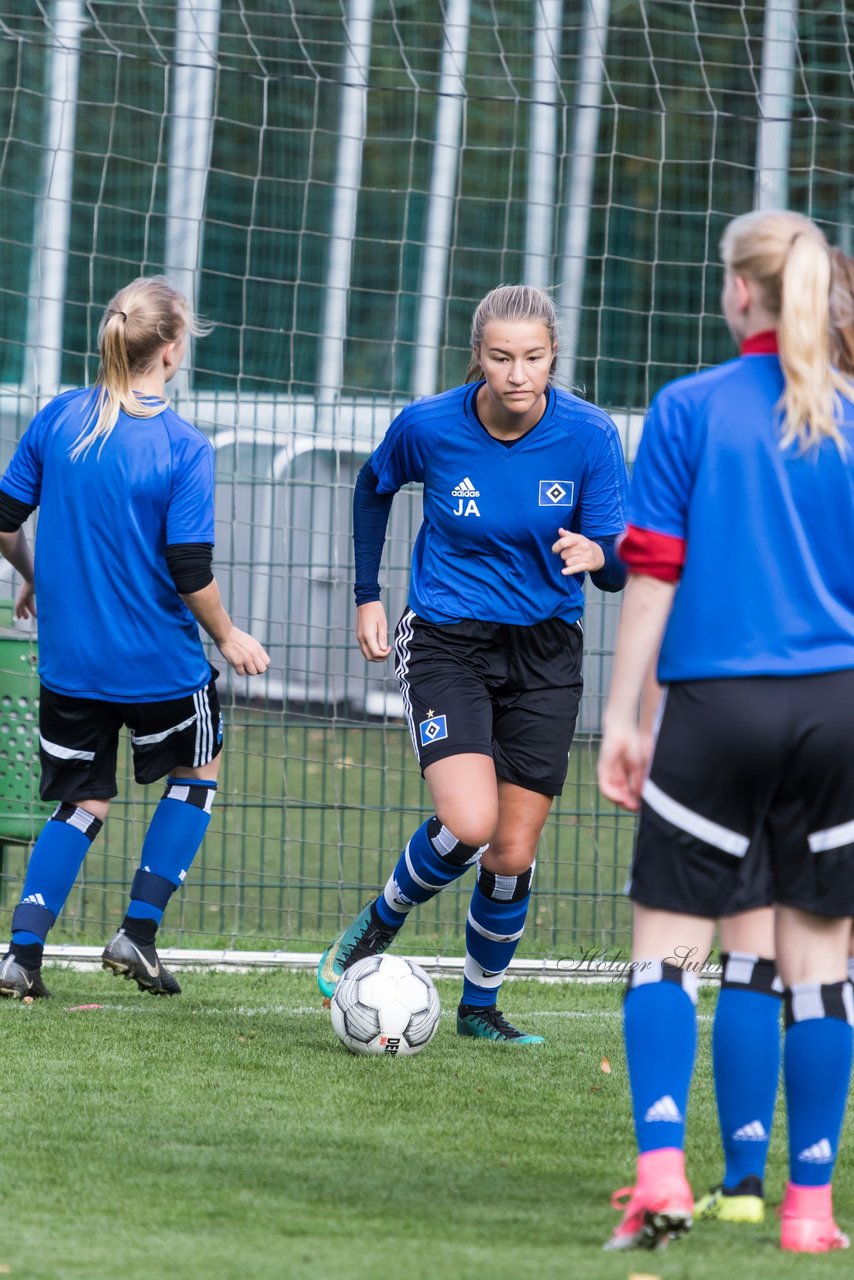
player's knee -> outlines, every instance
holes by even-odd
[[[494,874],[504,877],[511,876],[522,876],[529,872],[533,873],[535,862],[536,849],[531,849],[527,844],[513,845],[499,844],[493,841],[485,858],[485,867]]]
[[[94,834],[97,834],[107,817],[110,807],[110,799],[86,799],[75,802],[69,808],[74,807],[84,814],[88,814],[98,822],[94,830]],[[81,820],[71,823],[83,830]],[[71,821],[67,816],[60,820]]]
[[[223,752],[219,752],[213,759],[204,765],[193,767],[180,767],[172,768],[169,773],[170,778],[188,781],[196,780],[200,782],[217,782]]]

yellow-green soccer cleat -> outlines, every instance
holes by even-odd
[[[545,1044],[542,1036],[524,1033],[512,1025],[494,1005],[485,1007],[461,1004],[458,1009],[456,1029],[458,1035],[483,1039],[512,1046],[528,1046]]]
[[[694,1216],[696,1221],[707,1221],[714,1220],[733,1223],[762,1224],[765,1216],[765,1202],[761,1195],[749,1194],[725,1194],[721,1185],[711,1189],[709,1193],[697,1200],[694,1207]]]
[[[342,933],[330,944],[321,957],[317,972],[318,985],[322,995],[329,998],[333,995],[338,981],[346,969],[362,958],[383,953],[395,939],[398,930],[383,925],[372,909],[373,904],[368,904]]]

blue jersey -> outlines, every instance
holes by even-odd
[[[203,434],[167,408],[153,418],[140,419],[121,413],[111,435],[73,462],[69,452],[90,415],[92,392],[85,389],[61,394],[32,420],[0,484],[5,492],[22,502],[40,507],[35,550],[35,580],[39,618],[39,672],[44,685],[61,694],[124,702],[158,701],[180,697],[205,686],[211,676],[196,623],[179,596],[166,563],[166,545],[214,542],[213,448]]]
[[[750,355],[668,385],[650,408],[633,474],[629,540],[636,529],[684,541],[684,563],[660,653],[658,676],[662,682],[743,676],[795,676],[854,667],[854,573],[850,562],[854,537],[854,405],[842,399],[845,457],[831,440],[804,454],[796,444],[781,450],[779,402],[785,383],[775,354]]]
[[[582,574],[562,577],[563,561],[550,550],[561,526],[594,539],[612,537],[624,531],[626,475],[619,435],[607,414],[571,394],[550,388],[541,421],[509,447],[490,435],[478,418],[474,404],[480,382],[412,403],[398,415],[369,462],[378,480],[377,494],[392,494],[407,482],[423,482],[423,522],[414,547],[409,603],[417,615],[437,625],[471,619],[524,626],[553,618],[574,622],[583,614]]]

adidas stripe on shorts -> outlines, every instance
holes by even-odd
[[[646,906],[714,919],[774,902],[835,919],[854,915],[854,670],[793,677],[756,677],[676,683],[667,687],[649,775],[644,790],[629,891],[632,900]]]
[[[135,782],[143,784],[154,782],[177,767],[198,767],[211,762],[222,750],[223,727],[216,687],[217,672],[212,666],[210,683],[195,692],[173,700],[130,704],[62,695],[42,685],[40,693],[39,720],[41,775],[40,792],[42,799],[73,802],[85,799],[110,799],[117,794],[116,773],[119,732],[124,725],[130,729]]]

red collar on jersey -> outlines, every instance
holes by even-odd
[[[776,330],[771,329],[754,334],[742,341],[740,349],[741,355],[762,354],[777,354],[779,350]]]

